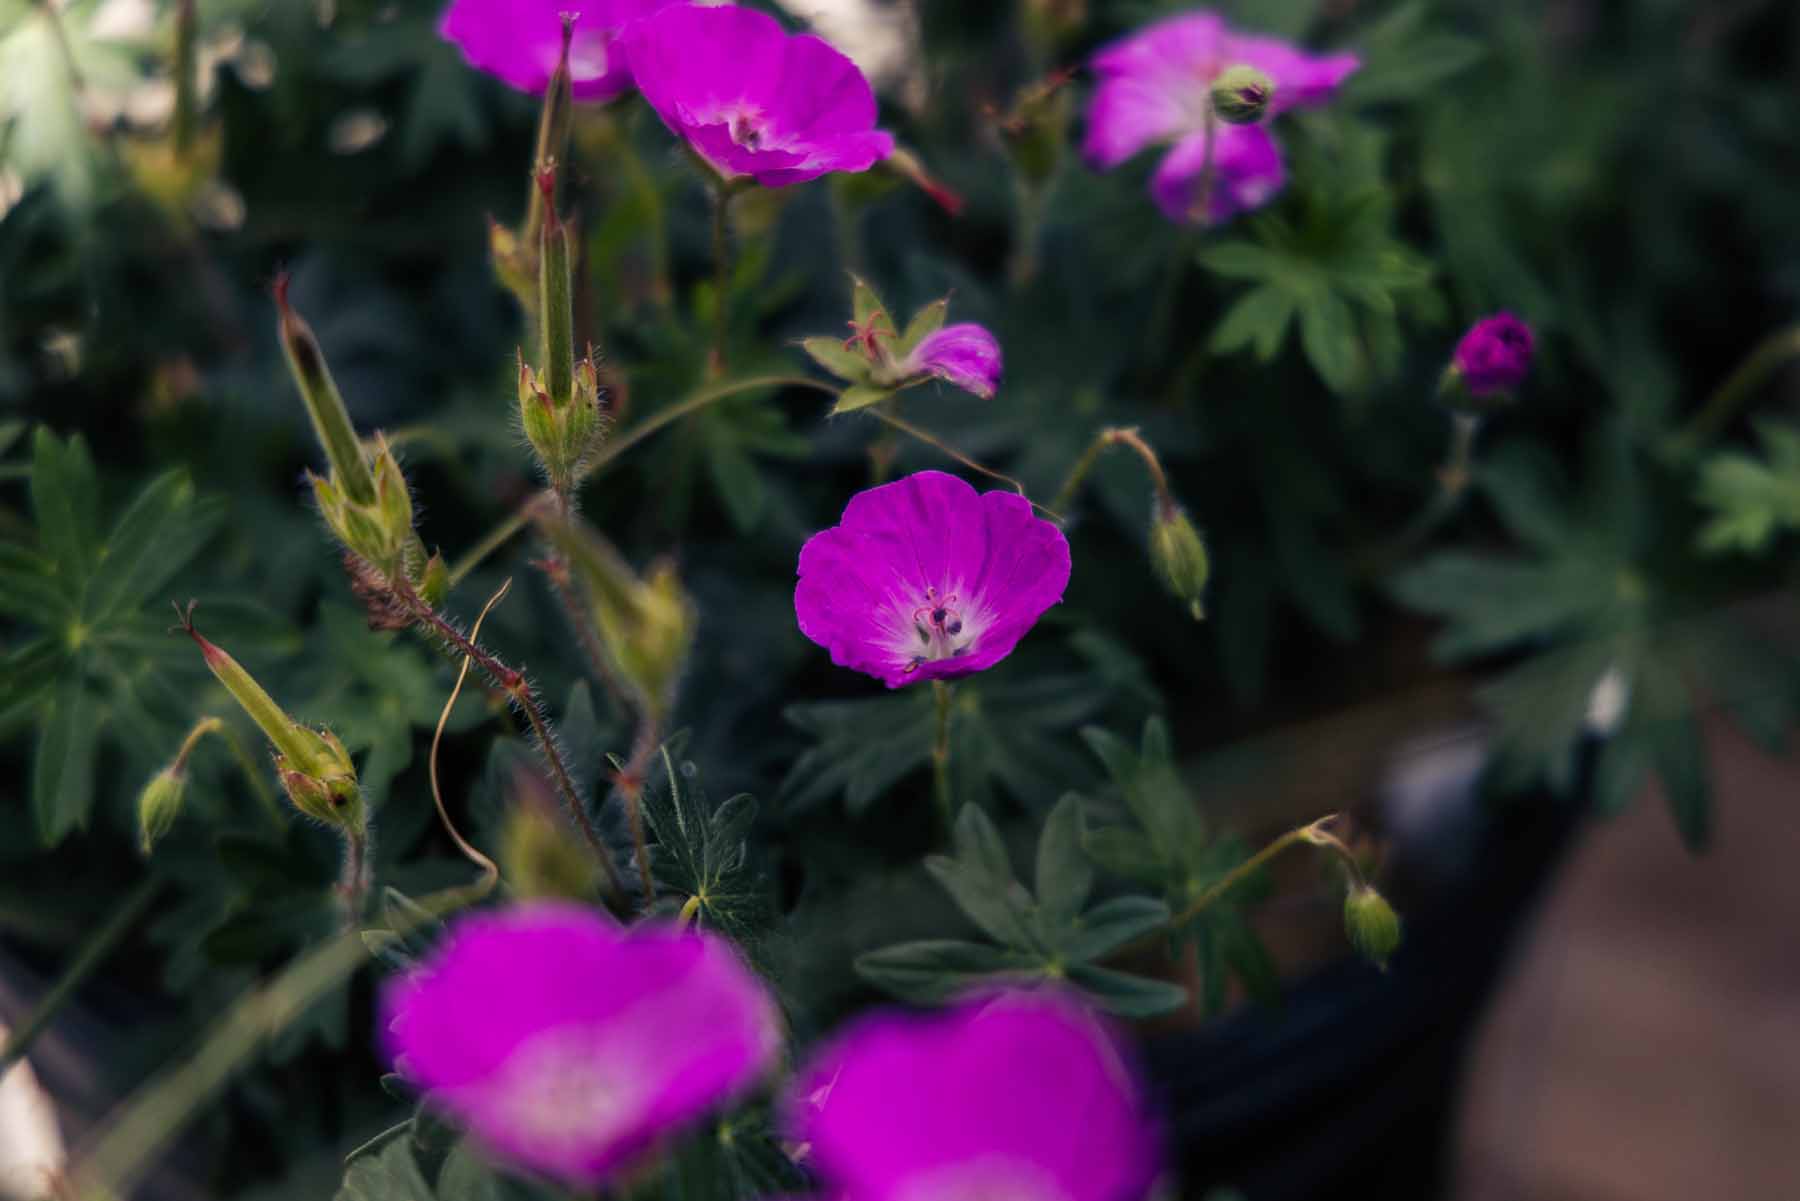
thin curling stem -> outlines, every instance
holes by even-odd
[[[1178,929],[1197,917],[1232,889],[1245,881],[1259,869],[1288,848],[1300,843],[1307,843],[1331,851],[1347,865],[1358,885],[1366,885],[1360,866],[1347,846],[1324,827],[1338,819],[1336,814],[1329,814],[1308,824],[1285,833],[1211,885],[1169,921],[1170,928]]]
[[[442,710],[434,732],[428,760],[428,771],[431,790],[442,825],[462,853],[482,871],[482,877],[474,886],[476,896],[484,897],[493,890],[499,878],[499,871],[495,862],[468,842],[456,828],[449,815],[443,799],[438,770],[438,753],[444,729],[467,677],[471,659],[465,654],[453,687]],[[471,628],[471,640],[478,637],[480,627],[489,612],[509,591],[512,582],[509,578],[487,601]]]
[[[207,716],[198,721],[185,737],[171,766],[176,773],[185,770],[187,760],[201,739],[211,733],[222,732],[225,723],[218,716]]]
[[[430,632],[469,659],[495,685],[518,705],[532,730],[556,788],[574,820],[602,865],[614,895],[624,896],[625,890],[607,847],[590,820],[582,798],[558,750],[550,723],[524,675],[466,637],[425,602],[403,577],[392,577],[390,581],[396,598],[418,626]]]
[[[1158,505],[1167,513],[1179,508],[1171,490],[1167,476],[1154,450],[1141,436],[1137,427],[1108,427],[1101,430],[1072,467],[1052,502],[1052,510],[1065,510],[1070,506],[1104,450],[1115,445],[1126,446],[1139,456],[1145,465],[1156,493]]]

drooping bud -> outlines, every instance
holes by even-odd
[[[1402,940],[1401,920],[1391,906],[1373,887],[1359,883],[1353,885],[1346,897],[1344,911],[1346,930],[1352,944],[1358,952],[1384,970]]]
[[[366,831],[366,815],[353,763],[341,742],[327,729],[314,730],[293,720],[233,657],[198,633],[191,620],[192,605],[181,616],[183,629],[199,647],[208,668],[270,741],[276,752],[276,771],[290,798],[302,813],[359,837]]]
[[[1171,594],[1187,605],[1195,620],[1203,620],[1205,590],[1210,572],[1209,556],[1199,531],[1183,509],[1176,505],[1166,504],[1159,499],[1155,504],[1149,540],[1150,554],[1157,574]]]
[[[674,564],[666,558],[654,563],[645,577],[640,579],[614,547],[592,529],[574,519],[541,518],[545,534],[567,562],[593,619],[598,640],[614,672],[628,683],[649,712],[663,717],[672,705],[677,684],[692,645],[696,620],[694,606],[683,589]]]
[[[185,795],[186,772],[169,765],[152,776],[139,795],[137,809],[141,852],[147,856],[151,853],[155,844],[172,826],[181,811]]]
[[[375,501],[375,485],[365,455],[312,328],[288,303],[289,277],[284,273],[276,278],[273,291],[278,308],[278,330],[286,358],[330,467],[331,482],[347,498],[362,506]]]
[[[1439,384],[1439,400],[1454,411],[1481,414],[1506,406],[1513,400],[1513,392],[1528,374],[1536,343],[1531,328],[1512,313],[1504,311],[1476,322],[1459,342]]]
[[[1265,115],[1274,96],[1277,84],[1268,74],[1242,63],[1225,68],[1214,80],[1211,90],[1213,110],[1219,120],[1232,125],[1254,124]]]

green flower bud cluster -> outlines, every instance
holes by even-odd
[[[232,656],[199,634],[191,622],[191,612],[183,615],[183,628],[199,647],[209,669],[274,746],[276,773],[293,804],[303,813],[359,839],[366,832],[367,816],[353,763],[340,740],[326,728],[314,729],[294,721]]]
[[[590,344],[586,356],[577,363],[574,350],[572,288],[568,231],[554,210],[555,174],[553,166],[538,173],[544,208],[539,267],[538,313],[542,332],[540,369],[534,371],[519,354],[518,401],[521,424],[552,488],[563,496],[572,492],[586,463],[600,446],[605,432],[601,412],[601,390],[595,352]]]

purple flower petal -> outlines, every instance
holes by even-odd
[[[453,0],[439,22],[439,35],[458,46],[468,63],[529,94],[543,94],[560,58],[562,13],[575,14],[570,55],[572,97],[578,101],[608,101],[632,86],[632,77],[622,54],[614,47],[619,31],[627,24],[676,0]]]
[[[461,919],[434,956],[412,974],[389,981],[382,998],[384,1041],[396,1067],[503,1156],[566,1181],[594,1184],[663,1135],[690,1122],[755,1083],[775,1062],[781,1038],[778,1013],[766,989],[722,938],[655,925],[623,929],[593,910],[561,902],[538,902]]]
[[[1198,10],[1156,22],[1097,51],[1090,64],[1099,81],[1088,109],[1083,155],[1095,169],[1110,169],[1149,145],[1181,139],[1204,131],[1211,83],[1225,68],[1242,63],[1268,74],[1277,84],[1268,111],[1273,116],[1293,108],[1323,104],[1361,63],[1353,53],[1314,56],[1280,39],[1231,31],[1216,12]]]
[[[1453,361],[1470,395],[1480,397],[1511,391],[1522,383],[1529,369],[1534,350],[1534,337],[1530,327],[1512,313],[1503,311],[1477,322],[1461,339],[1454,353]]]
[[[834,663],[877,677],[892,688],[926,679],[959,677],[982,670],[1005,658],[1042,614],[1061,599],[1071,571],[1067,541],[1054,524],[1036,517],[1025,498],[1002,490],[980,494],[959,477],[926,470],[856,495],[849,503],[839,524],[812,536],[801,550],[794,601],[800,631],[830,652]]]
[[[991,398],[996,392],[1003,369],[1002,351],[995,337],[982,326],[972,323],[961,323],[942,328],[923,339],[908,356],[904,366],[911,374],[936,376],[980,397]]]
[[[1205,166],[1207,133],[1191,134],[1171,148],[1151,180],[1151,194],[1168,219],[1180,223],[1219,223],[1269,202],[1285,185],[1285,172],[1279,148],[1263,125],[1220,125],[1215,128],[1212,160],[1213,180],[1205,214],[1200,213]]]
[[[878,113],[870,85],[851,60],[816,36],[788,34],[774,17],[745,7],[675,4],[631,25],[620,40],[640,89],[668,127],[725,176],[751,176],[766,187],[802,182],[833,171],[863,171],[893,151],[892,136],[873,127]]]
[[[968,1001],[930,1017],[879,1014],[856,1024],[821,1051],[797,1080],[785,1111],[791,1135],[809,1146],[808,1161],[831,1195],[856,1201],[904,1201],[911,1198],[1003,1198],[1007,1201],[1137,1201],[1148,1189],[1159,1167],[1158,1131],[1144,1104],[1137,1076],[1111,1033],[1076,1001],[1056,991],[1006,993]]]

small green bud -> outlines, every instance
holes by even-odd
[[[451,582],[448,568],[440,555],[434,553],[425,562],[421,571],[417,589],[420,596],[429,606],[435,608],[441,605],[449,593]]]
[[[1227,68],[1215,78],[1211,91],[1213,110],[1220,120],[1228,124],[1253,124],[1264,116],[1276,91],[1275,81],[1265,73],[1247,65],[1237,64]]]
[[[558,897],[580,900],[592,899],[598,885],[598,865],[586,846],[568,829],[536,776],[522,769],[515,774],[512,803],[507,808],[500,835],[499,856],[503,877],[517,898]]]
[[[1346,897],[1344,911],[1346,929],[1352,945],[1364,956],[1384,970],[1389,960],[1402,942],[1401,920],[1391,906],[1374,888],[1362,884],[1354,884]]]
[[[665,559],[654,563],[645,577],[640,579],[619,553],[594,530],[573,521],[546,521],[544,528],[548,537],[566,559],[588,605],[600,643],[613,669],[631,685],[647,708],[660,715],[672,705],[676,685],[691,649],[695,630],[695,612],[672,561]]]
[[[1150,553],[1156,571],[1171,594],[1188,605],[1195,620],[1204,619],[1204,595],[1210,572],[1209,557],[1200,533],[1182,509],[1159,500],[1156,504],[1150,535]]]
[[[147,856],[152,852],[154,845],[172,826],[181,811],[185,797],[186,773],[184,769],[171,765],[157,772],[144,787],[138,798],[137,809],[141,851]]]

